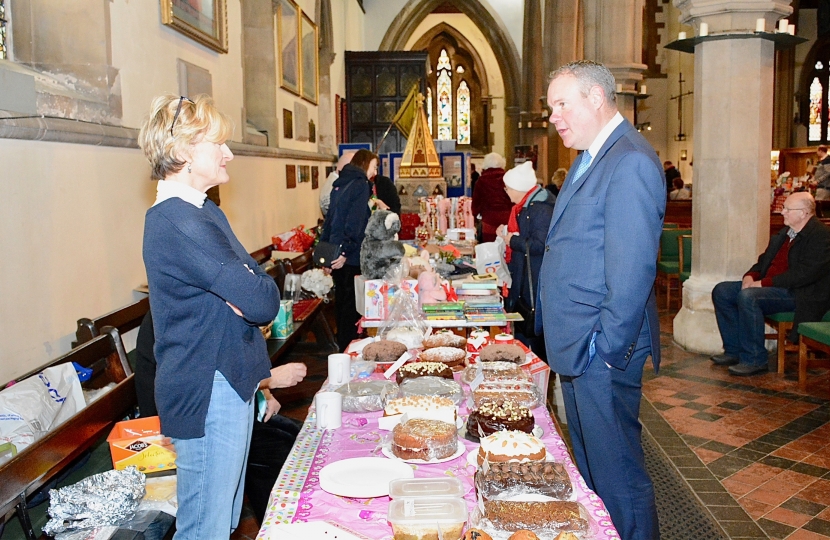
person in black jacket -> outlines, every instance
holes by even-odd
[[[330,206],[319,240],[341,245],[341,256],[331,262],[332,276],[335,286],[335,304],[338,346],[342,352],[349,343],[358,337],[356,325],[361,315],[356,311],[354,277],[360,274],[360,250],[371,211],[369,206],[372,190],[369,179],[377,173],[378,156],[366,149],[356,152],[350,163],[342,168],[339,178],[334,182],[330,200]]]
[[[830,230],[815,217],[815,201],[809,193],[799,192],[788,196],[781,212],[784,218],[785,227],[771,239],[766,250],[743,277],[742,281],[722,282],[715,286],[712,295],[718,326],[726,353],[713,356],[711,360],[717,365],[728,366],[731,375],[746,376],[767,372],[767,353],[764,344],[764,316],[773,313],[794,311],[793,329],[788,337],[793,343],[798,341],[798,323],[820,321],[830,307]]]
[[[497,234],[504,240],[507,247],[506,259],[512,280],[510,291],[505,303],[508,311],[514,311],[520,298],[526,306],[534,305],[535,300],[532,296],[526,265],[526,253],[529,253],[533,295],[538,289],[539,273],[545,251],[545,243],[553,212],[556,197],[538,184],[532,162],[528,161],[504,173],[505,191],[514,204],[508,223],[497,228]],[[546,359],[544,337],[543,333],[537,336],[527,335],[518,330],[514,330],[517,338],[541,358]]]
[[[667,198],[669,197],[669,193],[674,189],[673,180],[676,178],[681,177],[681,174],[671,161],[665,161],[663,164],[666,182],[667,192]]]
[[[390,178],[382,175],[376,175],[373,181],[375,190],[375,194],[379,200],[383,202],[387,207],[387,209],[400,216],[401,210],[401,202],[396,187]]]

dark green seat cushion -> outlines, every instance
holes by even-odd
[[[766,316],[766,318],[779,323],[786,322],[793,322],[794,318],[794,312],[781,312],[772,314]]]
[[[674,262],[666,261],[658,261],[657,266],[657,271],[661,273],[667,274],[671,274],[676,275],[679,271],[679,262],[675,261]]]
[[[683,272],[680,272],[679,277],[681,283],[686,281],[690,276],[691,272],[687,271]]]
[[[801,323],[798,328],[798,333],[801,335],[809,338],[826,345],[830,345],[830,322],[811,322],[809,323]]]

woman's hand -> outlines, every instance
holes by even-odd
[[[240,309],[234,305],[229,302],[226,301],[226,303],[234,312],[237,315],[244,318],[244,316]]]
[[[334,269],[341,269],[345,264],[347,259],[343,254],[333,261],[332,260],[331,268]]]
[[[384,202],[380,199],[374,198],[376,199],[372,199],[376,208],[384,210],[389,210],[390,207]]]
[[[262,422],[266,422],[275,415],[277,414],[281,407],[281,404],[273,396],[267,388],[265,389],[261,389],[266,399],[266,411]]]
[[[291,363],[271,369],[271,375],[270,379],[266,379],[268,388],[285,388],[293,386],[299,383],[306,376],[307,370],[305,364],[299,363]]]
[[[507,226],[505,225],[501,225],[497,227],[496,231],[496,235],[502,237],[504,237],[507,233]]]

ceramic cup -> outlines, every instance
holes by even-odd
[[[350,371],[351,357],[347,354],[337,353],[328,356],[328,381],[330,384],[335,386],[344,384],[350,380]]]
[[[317,428],[324,430],[341,428],[342,422],[342,395],[337,392],[320,392],[315,396],[316,418]]]

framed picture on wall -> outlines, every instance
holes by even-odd
[[[299,183],[303,183],[310,182],[311,177],[310,176],[310,165],[298,165],[299,175],[298,173],[299,179],[298,178]]]
[[[295,165],[286,165],[286,185],[287,189],[291,189],[296,187],[296,169]]]
[[[288,109],[283,109],[283,137],[287,139],[293,139],[293,112]]]
[[[226,0],[161,0],[162,23],[173,28],[201,44],[215,51],[226,54],[228,50],[227,39],[227,27]]]
[[[293,0],[280,0],[278,5],[277,14],[278,40],[280,64],[280,84],[282,88],[299,95],[300,91],[300,43],[299,39],[300,19],[300,9]]]
[[[311,184],[312,189],[319,189],[319,166],[312,166],[311,171]]]
[[[317,105],[318,97],[318,31],[317,27],[309,17],[304,13],[302,13],[300,32],[301,40],[301,78],[302,84],[301,97]]]

